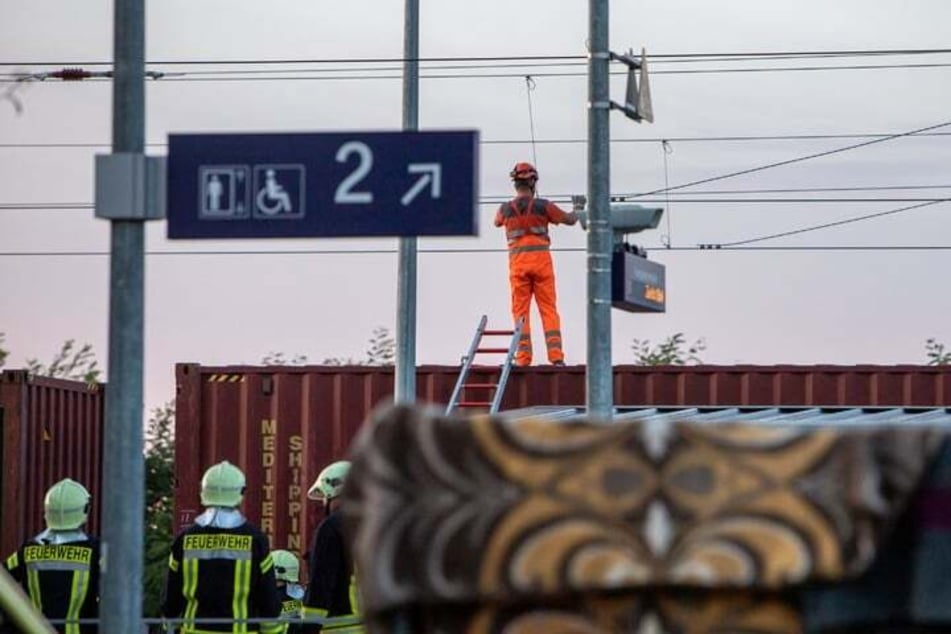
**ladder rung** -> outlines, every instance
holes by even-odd
[[[491,406],[491,402],[467,401],[462,401],[457,403],[457,407],[487,407]]]
[[[477,348],[475,352],[480,353],[493,353],[506,354],[509,352],[509,348]]]
[[[462,386],[463,388],[484,389],[492,389],[497,387],[497,384],[491,383],[467,383]]]
[[[487,330],[483,332],[484,335],[499,336],[510,336],[514,334],[514,330]]]

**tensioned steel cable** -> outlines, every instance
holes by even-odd
[[[544,55],[448,56],[410,58],[396,57],[352,58],[290,58],[262,59],[148,60],[146,64],[179,65],[265,65],[307,63],[313,64],[328,63],[353,64],[380,63],[402,63],[413,61],[421,63],[440,62],[497,62],[518,60],[523,61],[583,60],[584,56],[579,54],[559,55]],[[679,59],[742,58],[809,57],[829,56],[848,57],[946,54],[951,53],[951,48],[939,48],[907,49],[861,49],[798,51],[767,51],[679,53],[653,53],[648,57],[652,61]],[[22,60],[18,61],[0,61],[0,66],[111,66],[113,61],[81,61],[77,60],[55,61]]]
[[[398,80],[402,78],[401,72],[395,69],[389,74],[360,74],[317,76],[307,75],[255,76],[222,75],[216,76],[191,76],[188,71],[170,73],[155,71],[156,75],[153,80],[158,83],[181,82],[261,82],[284,81],[352,81],[375,80]],[[668,70],[653,70],[651,75],[690,75],[789,72],[840,71],[906,69],[927,69],[951,67],[951,63],[831,65],[749,68],[727,68]],[[420,80],[495,79],[524,78],[524,73],[512,72],[492,73],[488,72],[476,73],[432,73],[421,69]],[[558,78],[587,78],[587,72],[535,72],[533,77]],[[21,77],[0,78],[0,83],[19,83],[27,80]],[[109,77],[90,77],[82,82],[98,82],[111,81]],[[611,71],[610,76],[627,77],[627,71]],[[73,82],[58,82],[64,84]]]
[[[267,76],[243,74],[227,75],[218,73],[213,75],[196,75],[189,71],[177,71],[173,72],[149,70],[149,79],[158,83],[179,82],[262,82],[285,81],[341,81],[396,80],[402,79],[402,72],[395,68],[386,74],[357,73],[334,75],[296,75],[289,71]],[[951,68],[951,63],[907,63],[903,64],[885,64],[796,66],[667,70],[653,70],[651,75],[678,75],[825,71]],[[525,73],[512,72],[436,73],[423,69],[420,73],[420,80],[498,79],[523,78]],[[0,83],[48,83],[41,77],[42,73],[28,74],[12,74],[0,79]],[[534,77],[557,78],[587,78],[587,72],[534,72]],[[81,82],[96,82],[111,81],[110,77],[92,75]],[[610,76],[627,77],[627,71],[611,71]],[[74,84],[76,80],[56,82]]]
[[[529,117],[530,133],[532,151],[533,163],[538,170],[538,165],[535,138],[535,132],[534,113],[532,99],[532,93],[535,89],[535,83],[531,75],[526,75],[525,78]]]
[[[825,151],[767,164],[755,167],[697,180],[682,184],[638,194],[628,198],[639,198],[717,181],[802,162],[874,145],[879,143],[912,136],[917,134],[951,126],[951,121],[946,121],[941,123],[905,132],[895,134]]]
[[[945,202],[951,201],[951,198],[941,199],[875,213],[858,216],[831,222],[812,225],[791,230],[728,242],[707,244],[701,245],[707,248],[719,249],[725,247],[736,247],[768,240],[791,236],[835,227],[896,214],[918,209]]]
[[[746,135],[678,137],[611,138],[611,144],[647,143],[651,144],[661,142],[665,140],[671,143],[708,142],[747,142],[815,140],[832,140],[886,138],[893,136],[893,133],[858,133],[856,134],[799,134],[777,135]],[[111,143],[71,142],[58,142],[14,143],[0,143],[0,148],[10,149],[41,149],[45,148],[58,149],[109,148]],[[588,139],[574,138],[563,139],[535,139],[537,145],[552,144],[586,144]],[[489,139],[480,141],[480,145],[531,144],[532,139]],[[951,136],[951,132],[916,133],[915,138],[943,137]],[[145,144],[149,147],[168,147],[166,142],[152,142]]]
[[[676,199],[677,204],[810,204],[912,202],[943,202],[948,199],[941,197],[863,197],[841,198],[799,197],[797,198],[704,198]],[[0,204],[0,211],[58,211],[91,210],[95,206],[90,202],[9,202]],[[484,206],[496,205],[510,200],[511,196],[505,195],[483,196],[478,203]],[[571,203],[571,196],[566,194],[546,196],[547,199],[557,203]],[[666,198],[639,199],[640,203],[669,204],[670,200]],[[613,202],[625,197],[612,195]],[[709,192],[715,194],[721,192]]]
[[[662,240],[668,248],[672,246],[672,237],[671,224],[672,208],[670,202],[669,175],[668,157],[673,151],[672,147],[666,139],[661,141],[661,147],[663,158],[665,193],[665,212],[667,232],[666,239],[662,235]]]
[[[328,67],[321,63],[313,67],[302,66],[310,62],[302,61],[282,68],[276,68],[270,64],[265,68],[234,68],[207,70],[166,71],[159,74],[161,78],[187,76],[267,75],[301,73],[339,73],[402,72],[402,64],[393,64],[382,66],[366,66],[359,63],[356,69],[353,65]],[[584,67],[588,64],[583,57],[577,56],[576,60],[564,61],[542,61],[532,60],[524,62],[500,63],[439,63],[426,65],[424,70],[477,70],[513,68],[526,69]],[[786,60],[821,59],[843,59],[842,55],[831,54],[827,55],[797,55],[762,57],[723,57],[667,59],[656,59],[651,64],[705,64],[723,62],[752,62]],[[41,73],[8,73],[0,73],[0,77],[19,79],[50,79]],[[81,77],[70,77],[75,80]]]
[[[800,252],[847,252],[886,251],[890,252],[909,251],[951,251],[951,245],[824,245],[730,246],[711,243],[694,246],[664,247],[644,247],[648,252],[680,252],[715,251],[746,252],[769,251]],[[252,249],[234,250],[148,250],[144,253],[149,256],[289,256],[312,255],[320,256],[371,255],[397,255],[398,249],[288,249],[256,250]],[[108,250],[45,250],[41,251],[0,251],[0,257],[105,257],[111,255]],[[493,248],[421,248],[418,253],[427,255],[492,254],[508,253],[507,247]],[[550,250],[554,252],[585,254],[586,247],[554,247]]]

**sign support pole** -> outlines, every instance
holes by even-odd
[[[144,218],[111,219],[111,232],[108,385],[106,393],[102,516],[103,566],[100,615],[103,634],[125,634],[142,631],[143,529],[144,501],[143,411],[144,287]],[[144,0],[116,0],[114,15],[113,152],[140,155],[144,152],[145,63],[144,58],[145,21]]]
[[[592,419],[610,420],[613,414],[613,372],[611,354],[611,263],[613,243],[613,234],[610,216],[610,140],[609,117],[611,108],[609,86],[609,0],[589,0],[589,43],[588,162],[587,180],[589,208],[587,246],[587,371],[586,410]]]
[[[395,401],[399,403],[413,403],[416,398],[417,265],[417,237],[403,237],[399,239],[397,302],[396,357],[395,376]],[[402,117],[403,131],[416,131],[418,127],[419,61],[419,0],[406,0],[404,19],[404,55]]]

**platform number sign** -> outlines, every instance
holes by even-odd
[[[474,131],[436,132],[322,133],[292,134],[174,134],[169,137],[168,176],[168,235],[169,239],[445,235],[476,235],[478,231],[478,133]]]

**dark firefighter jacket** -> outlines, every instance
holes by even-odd
[[[169,561],[169,571],[163,613],[166,617],[185,619],[183,633],[226,632],[242,633],[259,632],[270,634],[283,629],[276,621],[281,612],[281,603],[275,581],[273,566],[266,536],[248,522],[233,528],[225,528],[195,524],[184,530],[174,541]],[[234,619],[234,624],[202,624],[196,619]],[[263,624],[246,624],[241,620],[274,618],[274,622]]]
[[[6,559],[6,566],[12,577],[23,586],[31,600],[49,620],[61,620],[96,619],[98,615],[98,595],[100,564],[100,552],[99,541],[80,531],[75,531],[75,540],[50,542],[51,531],[45,531],[22,546]],[[89,634],[99,631],[95,624],[68,623],[54,625],[56,630],[64,634]]]

